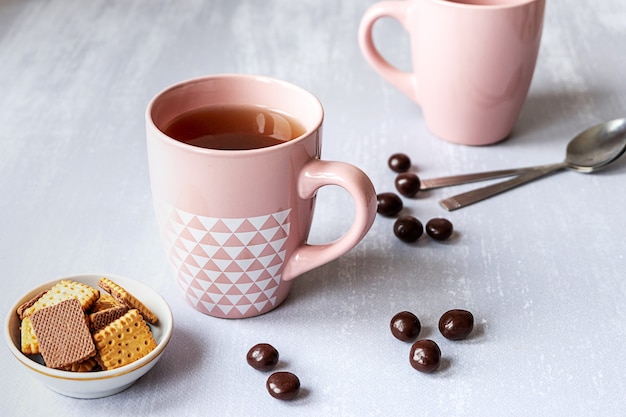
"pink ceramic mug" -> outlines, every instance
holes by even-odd
[[[366,60],[380,75],[421,106],[427,126],[437,136],[452,142],[469,145],[484,145],[496,143],[509,135],[519,115],[533,76],[541,38],[545,0],[408,0],[404,1],[385,1],[372,5],[363,16],[359,30],[359,44]],[[382,57],[373,43],[372,31],[375,22],[381,17],[390,17],[398,20],[410,35],[413,72],[409,73],[399,70]]]
[[[261,76],[231,74],[210,76],[185,81],[167,88],[151,100],[146,113],[148,156],[152,192],[162,237],[179,285],[187,302],[202,313],[225,318],[245,318],[268,312],[278,306],[287,296],[293,279],[299,275],[333,260],[350,250],[366,235],[376,215],[376,193],[370,180],[361,170],[347,163],[321,160],[323,109],[321,103],[310,93],[289,83]],[[189,145],[168,136],[162,132],[172,120],[183,113],[201,106],[256,105],[286,113],[302,124],[306,132],[295,139],[273,146],[248,150],[215,150]],[[309,245],[307,239],[312,222],[316,191],[324,185],[337,185],[350,192],[356,207],[354,221],[349,230],[336,241],[321,245]]]

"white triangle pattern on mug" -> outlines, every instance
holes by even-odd
[[[197,215],[162,204],[156,210],[169,259],[176,271],[178,283],[188,301],[197,309],[207,314],[229,317],[238,317],[257,314],[270,309],[277,303],[275,293],[281,278],[282,267],[285,260],[285,245],[290,229],[289,209],[270,214],[245,218],[216,218]]]

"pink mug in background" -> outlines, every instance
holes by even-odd
[[[289,83],[261,76],[226,74],[198,78],[175,84],[156,95],[149,104],[146,113],[148,161],[153,198],[163,242],[169,259],[174,268],[177,281],[186,301],[202,313],[222,318],[245,318],[265,313],[277,307],[287,297],[293,278],[340,257],[360,242],[373,223],[376,213],[376,193],[370,180],[361,170],[347,163],[321,160],[323,109],[321,103],[310,93]],[[164,133],[176,118],[202,108],[229,108],[252,106],[269,109],[289,116],[303,128],[291,139],[271,146],[230,150],[205,148],[181,141]],[[307,240],[312,222],[317,190],[325,185],[336,185],[344,188],[353,197],[355,208],[354,221],[348,231],[334,242],[318,245],[307,244]],[[286,122],[259,114],[252,122],[261,129],[277,129]]]
[[[529,89],[536,63],[542,32],[545,0],[406,0],[402,1],[384,1],[372,5],[363,16],[359,30],[359,44],[365,59],[379,74],[420,106],[428,129],[437,136],[448,141],[468,145],[486,145],[498,142],[510,134],[518,117]],[[410,35],[412,72],[401,71],[384,59],[374,45],[372,33],[375,22],[384,16],[398,20]]]

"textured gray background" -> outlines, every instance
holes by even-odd
[[[548,1],[542,45],[531,90],[511,139],[492,147],[471,148],[447,143],[429,134],[419,108],[375,74],[360,55],[356,34],[360,17],[374,1],[294,0],[236,1],[0,0],[0,268],[3,283],[0,304],[4,316],[15,299],[41,282],[80,272],[117,273],[149,283],[164,295],[174,311],[176,330],[162,361],[131,389],[107,399],[84,401],[66,398],[46,389],[20,369],[6,348],[0,348],[0,402],[3,416],[133,414],[137,416],[234,415],[475,416],[498,415],[622,416],[625,408],[626,271],[625,160],[596,175],[561,173],[451,214],[439,207],[436,200],[474,186],[432,191],[406,202],[406,210],[424,221],[440,215],[452,220],[458,233],[444,245],[424,237],[417,245],[405,245],[392,236],[392,219],[378,218],[365,240],[345,257],[298,278],[285,305],[264,316],[241,321],[221,320],[198,314],[183,302],[163,256],[151,203],[143,128],[145,104],[157,91],[176,81],[205,74],[227,72],[257,73],[285,79],[307,88],[320,98],[326,109],[324,157],[354,163],[366,171],[379,191],[393,190],[394,174],[385,166],[388,155],[399,150],[410,154],[421,177],[558,162],[570,137],[591,124],[626,115],[626,3],[622,0]],[[424,336],[437,340],[443,352],[445,366],[432,376],[418,373],[408,365],[409,345],[392,338],[387,327],[393,313],[410,309],[422,319]],[[278,402],[264,391],[266,375],[249,368],[244,359],[249,346],[262,341],[274,344],[282,354],[281,368],[300,375],[304,392],[296,402]],[[311,240],[322,243],[336,237],[351,224],[350,198],[336,188],[322,189]],[[470,340],[455,343],[444,340],[435,328],[441,312],[458,307],[473,311],[477,327]],[[408,69],[408,37],[397,22],[383,21],[376,25],[375,37],[388,59]]]

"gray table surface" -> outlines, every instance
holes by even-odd
[[[5,416],[62,415],[66,416],[325,415],[381,416],[624,415],[626,407],[626,306],[626,191],[626,158],[596,175],[563,172],[481,203],[449,214],[437,204],[438,199],[474,186],[435,190],[406,201],[406,211],[424,220],[447,216],[457,229],[451,241],[441,244],[424,237],[416,245],[403,244],[392,235],[392,219],[378,218],[366,238],[344,257],[298,278],[288,300],[278,309],[261,317],[236,321],[216,319],[196,312],[184,303],[163,255],[151,202],[146,155],[143,114],[147,102],[157,91],[179,80],[212,73],[256,73],[284,79],[305,87],[320,98],[326,109],[324,158],[350,162],[364,169],[379,191],[392,191],[394,175],[386,166],[387,156],[398,151],[409,153],[421,177],[557,162],[562,160],[567,139],[589,125],[626,115],[626,3],[622,0],[548,1],[543,39],[533,84],[512,137],[494,146],[476,148],[449,144],[428,133],[420,109],[374,73],[361,56],[356,35],[360,17],[374,1],[292,0],[240,1],[0,0],[0,269],[2,276],[0,306],[4,316],[13,302],[38,283],[81,272],[122,274],[150,284],[170,302],[176,322],[173,338],[161,362],[131,388],[115,396],[96,400],[77,400],[55,394],[23,372],[5,347],[0,348],[0,409]],[[410,309],[423,321],[423,335],[441,344],[444,366],[431,376],[416,372],[408,364],[409,345],[393,339],[387,326],[393,313]],[[249,346],[262,341],[272,343],[281,351],[281,368],[296,373],[302,381],[302,395],[294,402],[275,401],[264,389],[266,375],[253,371],[244,360]],[[333,187],[320,191],[312,241],[321,242],[336,238],[351,222],[350,198]],[[470,340],[447,342],[435,329],[440,314],[451,308],[467,308],[475,314],[476,328]],[[391,61],[408,69],[408,38],[398,23],[383,21],[376,26],[375,38]]]

